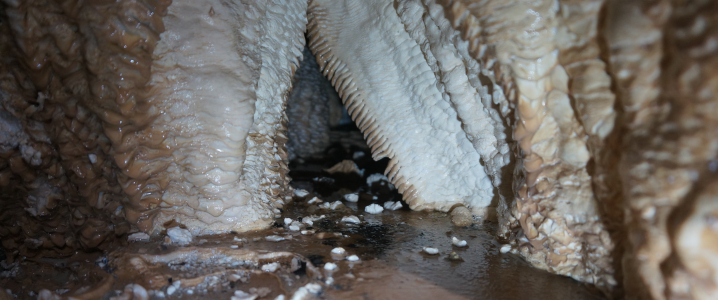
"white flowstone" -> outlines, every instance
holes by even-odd
[[[461,247],[465,247],[467,244],[468,243],[464,240],[459,240],[458,238],[454,237],[452,237],[452,243],[454,246]]]
[[[273,273],[274,272],[280,267],[279,263],[275,262],[273,263],[269,263],[262,266],[261,269],[262,271],[267,272]]]
[[[337,269],[338,268],[336,264],[329,262],[324,264],[324,269],[328,271],[333,271]]]
[[[433,255],[435,255],[439,253],[439,250],[437,248],[427,247],[423,247],[423,251],[428,254]]]
[[[376,204],[372,204],[366,207],[365,208],[365,212],[372,214],[377,214],[381,213],[384,210],[380,205]]]
[[[143,232],[139,232],[131,234],[128,237],[128,241],[131,242],[145,242],[150,240],[150,236],[147,234]]]
[[[344,195],[344,199],[349,202],[358,202],[358,200],[359,198],[357,193],[350,193],[352,194],[348,194]]]
[[[309,192],[303,189],[295,189],[294,191],[294,195],[298,197],[305,197],[310,194],[309,193]]]
[[[172,227],[174,228],[167,229],[167,234],[173,244],[184,245],[191,243],[192,239],[192,235],[190,231],[186,229],[183,229],[179,227]]]
[[[395,210],[401,209],[403,206],[400,201],[388,201],[384,203],[384,207],[385,209],[394,211]]]
[[[352,216],[346,216],[342,217],[341,222],[343,223],[360,224],[361,222],[359,218],[355,216],[351,215]]]

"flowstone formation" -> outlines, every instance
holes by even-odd
[[[329,81],[364,137],[374,160],[389,159],[384,173],[410,209],[461,213],[463,222],[497,222],[502,251],[516,253],[536,267],[594,285],[615,296],[644,299],[710,299],[718,297],[717,195],[718,165],[718,21],[718,1],[520,0],[350,0],[198,1],[180,0],[104,1],[3,0],[0,33],[0,235],[4,252],[31,258],[66,257],[80,249],[110,251],[132,240],[156,239],[167,234],[190,241],[197,236],[261,230],[274,225],[292,198],[288,165],[290,156],[307,159],[322,153],[332,138],[330,130],[340,117],[321,74]],[[350,170],[363,174],[355,165],[347,164],[333,171]]]

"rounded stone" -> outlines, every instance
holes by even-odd
[[[454,225],[457,226],[463,227],[472,225],[474,220],[472,214],[470,210],[464,206],[458,206],[451,211],[451,220]]]

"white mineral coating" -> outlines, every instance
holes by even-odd
[[[309,193],[309,192],[303,189],[295,189],[294,191],[294,195],[298,197],[305,197],[310,194]]]
[[[292,224],[293,220],[290,218],[285,218],[284,220],[284,224],[288,226],[288,225]]]
[[[380,205],[376,204],[372,204],[366,207],[365,208],[365,212],[372,214],[377,214],[381,213],[384,210]]]
[[[285,237],[280,236],[276,235],[271,235],[264,238],[268,241],[271,241],[276,242],[285,240]]]
[[[388,201],[384,203],[384,207],[385,209],[394,211],[395,210],[401,209],[403,206],[400,201]]]
[[[306,300],[313,299],[315,295],[319,294],[322,290],[322,289],[321,285],[314,283],[310,283],[300,288],[294,293],[294,294],[291,299],[292,300]]]
[[[360,219],[356,216],[352,215],[348,216],[346,216],[342,217],[341,222],[342,223],[359,224],[361,223]]]
[[[191,243],[192,239],[192,235],[190,231],[186,229],[183,229],[179,227],[172,227],[174,228],[167,229],[167,234],[173,244],[184,245]]]
[[[512,247],[510,244],[505,244],[501,246],[500,251],[502,253],[507,253],[511,251]]]
[[[423,251],[428,254],[433,255],[435,255],[439,253],[439,250],[437,248],[427,247],[423,247]]]
[[[244,292],[245,291],[236,290],[231,298],[231,300],[254,300],[258,298],[259,296],[256,294],[252,294]]]
[[[128,241],[131,242],[145,242],[150,240],[150,236],[147,234],[143,232],[139,232],[131,234],[128,237]]]
[[[300,226],[299,226],[295,224],[289,226],[289,230],[294,231],[299,231],[301,229]]]
[[[317,197],[314,197],[307,202],[309,204],[311,204],[319,203],[323,202],[322,200]]]
[[[359,197],[357,193],[350,193],[352,194],[348,194],[344,195],[344,199],[349,202],[358,202]]]
[[[327,263],[326,262],[323,268],[328,271],[333,271],[337,269],[339,267],[335,264],[330,262]]]
[[[269,263],[262,266],[261,269],[262,271],[267,272],[273,273],[274,272],[279,268],[280,264],[277,262],[272,262],[274,263]]]
[[[356,262],[360,260],[358,256],[356,255],[351,255],[346,258],[346,260],[352,262]]]
[[[454,237],[452,237],[452,243],[454,246],[461,247],[465,247],[467,244],[468,243],[464,240],[459,240],[458,238]]]

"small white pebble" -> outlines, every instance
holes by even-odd
[[[285,300],[285,296],[283,295],[279,295],[273,300]]]
[[[308,204],[312,204],[324,202],[317,197],[313,197],[312,199],[308,201]]]
[[[351,255],[346,258],[346,260],[353,262],[359,261],[360,260],[358,256],[356,255]]]
[[[188,289],[187,291],[186,289],[186,294],[191,295],[193,295],[194,291],[190,289]]]
[[[350,193],[352,194],[348,194],[344,195],[344,199],[349,202],[358,202],[358,200],[359,198],[357,193]]]
[[[366,207],[365,208],[365,212],[372,214],[377,214],[381,213],[384,210],[380,205],[376,204],[372,204]]]
[[[329,262],[324,264],[324,269],[328,271],[333,271],[337,269],[338,268],[336,264]]]
[[[303,189],[295,189],[294,191],[294,195],[298,197],[304,197],[308,195],[309,193],[309,192]]]
[[[505,244],[500,248],[500,252],[502,253],[506,253],[510,252],[512,247],[511,246],[510,244]]]
[[[284,220],[284,224],[288,226],[288,225],[292,225],[290,224],[294,221],[290,218],[285,218]]]
[[[388,201],[384,203],[384,207],[385,209],[394,211],[395,210],[401,209],[403,206],[400,201]]]
[[[344,248],[340,247],[335,247],[337,248],[332,249],[331,253],[336,254],[346,254],[346,250]]]
[[[459,240],[458,238],[454,237],[452,237],[452,243],[454,246],[461,247],[465,247],[467,244],[468,243],[464,240]]]
[[[273,273],[274,272],[280,267],[279,263],[275,262],[273,263],[271,263],[263,265],[261,268],[262,271],[267,272]]]
[[[280,236],[275,235],[271,235],[264,238],[268,241],[271,241],[276,242],[285,240],[285,238]]]
[[[179,289],[181,286],[181,281],[179,280],[174,280],[172,284],[174,287]]]
[[[166,292],[168,296],[171,295],[176,292],[177,288],[175,286],[171,285],[167,287],[167,291]]]
[[[238,249],[240,247],[237,245],[231,245],[230,248],[234,249]]]
[[[234,237],[233,240],[237,242],[241,242],[244,243],[248,241],[244,238],[242,238]]]
[[[378,197],[376,196],[372,196],[372,200],[374,201],[378,200]]]
[[[439,250],[437,248],[427,247],[423,247],[423,251],[428,254],[433,255],[435,255],[439,253]]]
[[[361,222],[359,218],[355,216],[351,215],[352,216],[346,216],[342,217],[341,222],[343,223],[360,224]]]
[[[95,154],[88,154],[88,157],[91,163],[94,164],[97,162],[97,155]]]
[[[344,204],[340,201],[338,200],[336,201],[331,203],[330,209],[334,210],[341,205],[342,205]]]
[[[147,234],[143,232],[139,232],[131,234],[128,237],[128,241],[133,242],[145,242],[150,240],[150,236]]]
[[[301,228],[297,225],[293,224],[294,225],[290,225],[289,228],[292,231],[299,231],[300,229]]]

